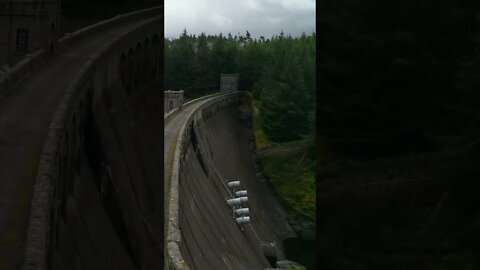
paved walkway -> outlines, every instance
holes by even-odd
[[[144,21],[138,21],[133,23],[127,23],[91,36],[87,40],[73,46],[66,51],[54,57],[34,74],[29,77],[20,85],[10,91],[9,95],[0,99],[0,269],[20,269],[22,262],[25,232],[29,214],[31,195],[38,166],[39,158],[51,119],[64,92],[71,83],[74,77],[88,58],[99,52],[105,44],[127,30],[144,23]]]
[[[211,98],[200,100],[182,108],[182,110],[173,115],[169,120],[165,122],[164,131],[164,163],[165,179],[168,179],[167,182],[170,182],[171,173],[176,143],[180,130],[183,125],[192,111],[193,111],[204,103],[211,99]],[[170,191],[166,188],[167,194]]]

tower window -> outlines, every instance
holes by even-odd
[[[16,52],[23,53],[23,52],[27,52],[28,48],[28,36],[29,32],[28,29],[22,28],[18,29],[17,28],[16,45]]]

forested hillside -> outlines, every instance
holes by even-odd
[[[254,99],[256,115],[254,125],[260,159],[267,177],[284,200],[291,206],[312,219],[315,219],[315,200],[314,169],[315,159],[314,140],[315,106],[315,50],[316,38],[315,33],[298,37],[287,36],[282,33],[269,37],[252,38],[247,30],[245,34],[191,35],[185,30],[179,38],[165,39],[165,90],[184,90],[187,100],[220,90],[220,73],[240,73],[239,90],[250,92]]]
[[[480,84],[480,14],[478,1],[341,0],[319,2],[318,25],[319,40],[318,55],[318,117],[317,122],[318,168],[318,195],[320,239],[318,251],[322,269],[480,269],[480,227],[478,223],[480,216]]]

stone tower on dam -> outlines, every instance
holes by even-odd
[[[61,5],[59,0],[13,0],[11,1],[0,1],[0,66],[5,64],[12,66],[27,54],[32,52],[40,48],[43,48],[52,52],[56,49],[61,12]]]

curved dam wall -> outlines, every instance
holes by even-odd
[[[258,193],[256,177],[252,158],[253,138],[251,127],[251,103],[248,95],[239,92],[216,97],[203,104],[191,114],[180,134],[176,150],[171,181],[168,234],[168,268],[173,269],[262,269],[269,268],[270,264],[265,256],[272,248],[272,243],[278,243],[262,202],[262,196]],[[243,226],[243,232],[233,218],[231,208],[227,205],[226,200],[232,198],[232,192],[227,186],[227,181],[240,180],[242,189],[247,189],[249,201],[241,206],[250,208],[250,223]]]
[[[135,13],[133,18],[140,23],[104,45],[98,54],[89,56],[89,61],[79,69],[78,74],[66,92],[53,118],[42,153],[34,189],[26,243],[24,269],[163,269],[163,167],[162,163],[163,145],[158,137],[162,135],[163,114],[161,90],[163,71],[160,65],[163,47],[162,35],[163,27],[162,8],[154,8],[143,14]],[[101,27],[114,27],[115,22],[109,21],[107,26],[101,23]],[[118,19],[123,23],[127,18],[121,15]]]

